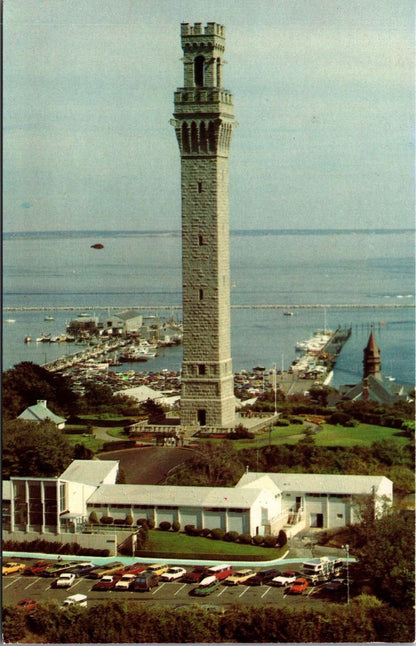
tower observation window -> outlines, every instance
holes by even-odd
[[[197,56],[194,61],[194,77],[195,85],[201,88],[204,84],[204,62],[205,60],[203,56]]]

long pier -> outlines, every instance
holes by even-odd
[[[316,309],[391,309],[414,308],[416,307],[414,303],[394,303],[385,304],[373,303],[371,304],[306,304],[302,305],[286,304],[262,304],[252,305],[248,304],[236,305],[231,305],[231,309],[268,309],[285,310]],[[113,310],[120,311],[129,309],[146,311],[153,310],[182,310],[182,305],[138,305],[108,306],[82,306],[46,306],[42,307],[38,306],[11,306],[3,307],[3,312],[68,311],[104,311]]]

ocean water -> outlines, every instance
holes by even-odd
[[[361,378],[363,351],[372,325],[381,351],[383,374],[394,376],[398,382],[414,384],[415,379],[414,234],[411,230],[388,231],[287,231],[232,231],[230,245],[231,269],[231,322],[233,370],[251,369],[258,364],[287,368],[295,357],[295,342],[311,336],[316,329],[352,326],[352,333],[338,360],[332,384],[354,383]],[[108,308],[141,307],[144,315],[174,316],[181,320],[181,240],[178,232],[71,231],[43,233],[3,234],[3,371],[24,360],[42,364],[64,354],[80,350],[72,344],[24,344],[25,335],[36,337],[44,333],[61,334],[69,320],[84,310],[105,318]],[[181,369],[182,348],[164,349],[157,358],[139,366],[138,370]],[[19,308],[48,308],[53,311],[23,310]],[[90,248],[96,242],[105,247],[99,250]],[[54,316],[55,321],[44,321],[46,314]],[[291,310],[294,316],[283,316],[283,310]]]

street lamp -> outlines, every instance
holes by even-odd
[[[273,374],[273,378],[274,398],[274,414],[276,417],[277,411],[277,392],[276,373],[276,363],[274,363],[272,367]]]
[[[349,544],[346,544],[341,547],[345,549],[346,557],[346,569],[347,589],[347,605],[349,605],[350,601],[350,589],[349,568]]]

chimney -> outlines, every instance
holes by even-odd
[[[37,404],[40,405],[41,405],[45,408],[47,408],[47,400],[37,400]]]

